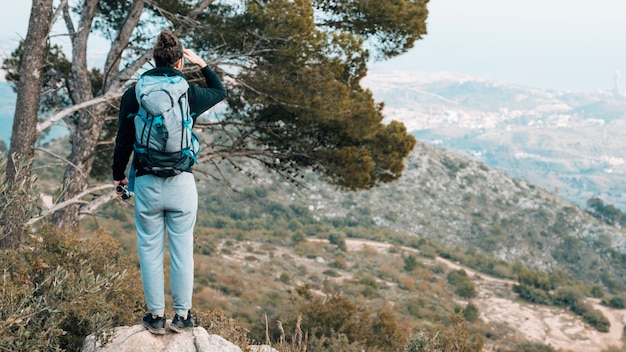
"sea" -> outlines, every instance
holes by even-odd
[[[4,142],[8,148],[11,136],[13,120],[15,109],[16,98],[16,94],[13,90],[9,82],[0,82],[0,140],[4,141]]]
[[[4,142],[7,147],[9,147],[11,136],[16,103],[17,94],[13,90],[11,83],[3,81],[0,81],[0,140]],[[52,140],[66,136],[68,134],[68,130],[61,126],[53,126],[48,133],[46,133],[44,138],[38,142],[38,145],[46,143]]]

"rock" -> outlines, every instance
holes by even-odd
[[[89,336],[85,339],[81,352],[133,352],[137,351],[172,352],[193,352],[197,351],[208,352],[242,352],[241,348],[231,343],[218,335],[210,334],[202,327],[196,327],[181,333],[170,332],[168,329],[166,335],[156,335],[152,334],[141,325],[137,325],[130,327],[125,326],[113,329],[111,339],[103,346],[95,342],[94,334]]]

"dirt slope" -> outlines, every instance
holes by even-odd
[[[626,319],[626,310],[617,310],[600,305],[598,300],[589,300],[595,309],[599,310],[610,320],[611,326],[609,333],[599,332],[583,322],[581,318],[564,309],[531,304],[521,301],[508,298],[511,294],[511,289],[515,282],[492,277],[479,273],[446,259],[438,257],[435,260],[454,270],[463,269],[473,278],[478,294],[472,301],[479,308],[480,317],[483,321],[503,324],[509,327],[522,339],[547,344],[558,350],[577,352],[599,352],[611,346],[623,347],[622,335]],[[345,239],[348,250],[352,251],[361,249],[365,246],[387,252],[392,245],[373,241],[356,239]],[[403,247],[405,251],[417,251],[411,248]]]

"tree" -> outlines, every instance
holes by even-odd
[[[418,263],[416,256],[412,254],[408,255],[409,256],[404,257],[404,270],[408,272],[411,272],[417,268],[419,264]]]
[[[80,214],[95,209],[113,196],[113,192],[91,196],[96,199],[88,203],[83,197],[107,186],[89,185],[95,159],[102,156],[110,166],[110,155],[97,149],[112,142],[111,131],[115,130],[116,100],[141,69],[149,65],[154,36],[162,28],[172,28],[187,46],[204,55],[224,80],[229,91],[227,103],[215,117],[207,117],[196,126],[202,130],[204,172],[219,176],[219,167],[234,167],[251,160],[296,182],[305,168],[315,170],[329,182],[345,189],[364,189],[397,179],[403,171],[403,160],[416,143],[400,122],[382,124],[382,104],[374,102],[371,92],[360,86],[370,54],[379,59],[385,59],[404,53],[425,33],[426,0],[355,1],[299,0],[247,0],[223,2],[203,1],[83,0],[74,9],[65,1],[60,6],[73,45],[69,79],[63,81],[71,106],[52,114],[38,125],[40,130],[62,118],[71,128],[72,148],[60,193],[55,206],[54,222],[58,225],[76,226]],[[98,31],[112,42],[103,69],[89,69],[86,62],[87,38]],[[78,13],[78,27],[73,26],[72,13]],[[190,73],[191,81],[200,78]]]
[[[27,35],[23,49],[24,57],[19,68],[19,74],[21,78],[18,83],[18,91],[10,147],[8,153],[5,181],[9,189],[30,177],[31,165],[34,154],[34,147],[37,136],[37,114],[42,72],[48,50],[48,35],[52,19],[52,0],[33,0]],[[0,234],[0,248],[16,249],[21,243],[23,226],[14,226],[12,231]],[[25,223],[26,209],[10,213],[17,218],[10,219],[5,216],[8,212],[3,212],[0,216],[0,227],[10,222]],[[17,166],[18,160],[26,160],[26,165],[23,172],[19,172]]]

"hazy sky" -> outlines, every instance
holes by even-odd
[[[613,87],[615,73],[618,69],[626,77],[626,0],[429,0],[428,34],[409,53],[388,62],[374,64],[371,70],[397,69],[459,72],[501,81],[542,88],[581,90],[608,89]],[[18,39],[25,36],[26,32],[31,2],[26,0],[15,1],[4,0],[0,14],[0,53],[14,48]]]

